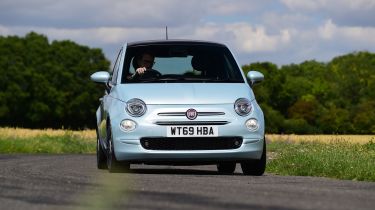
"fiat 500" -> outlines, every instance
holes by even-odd
[[[245,76],[229,49],[224,44],[202,41],[178,40],[162,40],[127,43],[121,48],[111,71],[99,71],[91,75],[91,80],[105,84],[105,95],[99,99],[100,105],[96,112],[97,132],[97,165],[99,169],[107,168],[111,172],[129,170],[131,164],[200,165],[211,164],[217,165],[218,172],[224,174],[232,174],[239,162],[245,175],[263,175],[266,165],[266,145],[264,135],[264,118],[263,113],[256,100],[251,86],[263,80],[263,74],[256,71],[251,71]]]

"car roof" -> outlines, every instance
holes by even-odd
[[[200,45],[213,46],[217,46],[226,47],[225,45],[220,43],[208,41],[196,40],[174,39],[171,39],[167,40],[150,40],[131,42],[127,43],[128,47],[144,46],[157,45]]]

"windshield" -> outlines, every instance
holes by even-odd
[[[151,45],[128,47],[123,69],[122,83],[164,83],[169,82],[174,83],[178,82],[193,83],[201,83],[205,82],[216,83],[224,82],[229,83],[244,83],[240,70],[230,52],[226,47],[218,45],[181,45],[171,44],[169,45]],[[140,73],[136,73],[137,68],[144,68],[144,72]]]

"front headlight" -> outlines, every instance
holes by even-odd
[[[143,115],[146,111],[147,109],[146,105],[142,100],[135,98],[133,99],[131,99],[128,101],[127,102],[126,110],[129,114],[130,115],[134,117],[139,117]]]
[[[252,109],[252,105],[250,101],[248,99],[244,98],[241,98],[237,99],[234,105],[234,108],[237,114],[241,116],[245,116],[249,114],[250,113]]]

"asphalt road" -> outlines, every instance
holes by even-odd
[[[180,166],[157,166],[135,165],[130,173],[122,173],[110,174],[105,170],[97,170],[95,164],[95,156],[91,155],[0,155],[0,210],[23,209],[31,210],[36,209],[193,209],[303,209],[375,209],[375,183],[351,181],[342,181],[324,178],[266,175],[260,177],[242,176],[239,165],[234,176],[218,175],[215,166],[196,166],[192,167]]]

